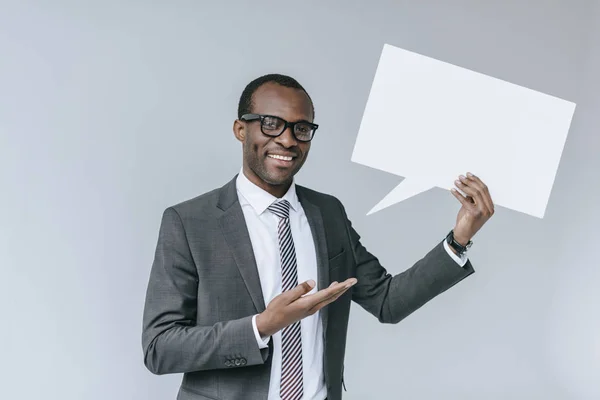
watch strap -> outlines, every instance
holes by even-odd
[[[455,231],[451,230],[446,237],[446,241],[448,245],[456,251],[459,255],[463,255],[472,245],[472,241],[471,240],[464,246],[457,242],[454,238],[454,232]]]

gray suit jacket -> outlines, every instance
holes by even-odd
[[[184,373],[177,400],[207,399],[248,400],[267,398],[270,377],[272,341],[267,349],[259,349],[253,331],[251,316],[266,310],[253,251],[242,210],[238,200],[235,178],[224,186],[166,209],[162,217],[157,246],[149,280],[143,317],[142,341],[145,365],[154,374]],[[341,400],[347,330],[351,301],[356,302],[383,323],[397,323],[437,295],[443,292],[474,272],[470,262],[464,267],[457,265],[444,249],[441,241],[424,257],[403,273],[391,277],[378,261],[362,244],[338,199],[297,185],[297,194],[309,221],[317,250],[318,289],[326,288],[331,282],[356,277],[359,281],[351,290],[321,311],[324,328],[324,370],[329,400]]]

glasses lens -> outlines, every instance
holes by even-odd
[[[262,128],[264,133],[268,135],[279,135],[283,129],[285,124],[283,120],[279,118],[270,116],[265,116],[262,121]]]
[[[295,134],[298,139],[299,140],[304,141],[308,141],[312,139],[313,133],[314,131],[312,126],[308,124],[304,123],[298,123],[295,127]]]
[[[264,134],[272,136],[278,136],[284,131],[286,124],[284,120],[278,117],[272,116],[264,116],[262,119],[261,127]],[[295,124],[294,133],[298,141],[310,141],[314,133],[314,130],[311,124],[305,123],[300,122],[300,123]]]

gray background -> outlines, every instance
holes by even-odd
[[[144,294],[163,208],[224,184],[240,169],[241,151],[231,132],[239,95],[245,84],[263,73],[278,72],[294,75],[314,97],[320,130],[298,182],[339,196],[368,248],[395,274],[407,268],[445,235],[454,223],[459,204],[448,191],[434,189],[366,218],[365,213],[402,179],[349,161],[383,43],[388,43],[573,101],[578,104],[544,220],[501,208],[475,239],[471,254],[477,273],[397,325],[383,326],[356,305],[352,311],[346,367],[347,399],[383,398],[418,399],[600,399],[600,304],[598,256],[600,141],[600,3],[592,1],[305,1],[299,2],[93,1],[0,1],[0,170],[2,223],[0,227],[0,344],[0,399],[173,399],[181,376],[153,376],[143,367],[140,337]]]

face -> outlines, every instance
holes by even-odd
[[[300,170],[308,155],[310,147],[310,142],[302,142],[296,140],[289,126],[279,137],[271,137],[262,133],[260,120],[252,121],[237,121],[234,125],[235,137],[243,143],[243,156],[244,172],[251,181],[279,198],[287,191],[295,174]],[[258,88],[253,95],[253,113],[272,115],[282,118],[289,122],[304,120],[313,122],[312,105],[308,96],[302,90],[285,87],[274,83],[267,83]],[[290,160],[282,160],[281,156],[293,158]]]

